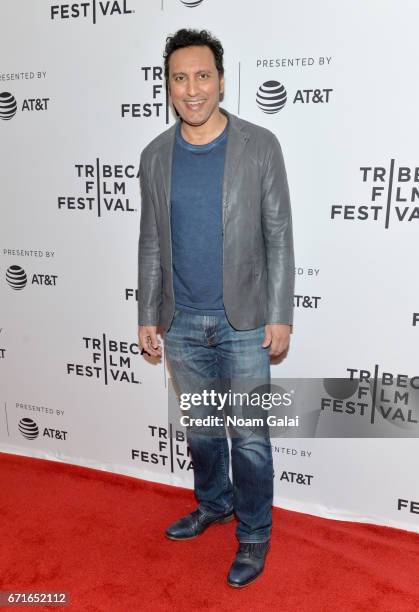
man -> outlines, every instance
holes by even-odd
[[[175,385],[181,393],[203,392],[209,389],[253,388],[259,384],[264,388],[270,383],[270,357],[284,356],[288,348],[293,315],[294,263],[291,215],[286,173],[279,141],[270,131],[236,117],[219,106],[224,90],[223,50],[221,44],[206,31],[181,30],[167,39],[165,51],[165,74],[171,101],[179,117],[176,124],[154,139],[141,153],[140,178],[142,202],[139,247],[139,345],[150,355],[158,358],[163,354],[156,331],[164,335],[165,352]],[[174,540],[187,540],[197,536],[213,524],[229,522],[236,514],[239,548],[227,577],[228,584],[235,587],[246,586],[262,573],[271,535],[271,511],[273,492],[272,452],[266,423],[259,427],[239,426],[230,428],[233,483],[229,476],[229,450],[224,423],[218,419],[208,426],[192,425],[186,429],[193,463],[195,495],[199,503],[198,508],[166,529],[166,536]],[[218,405],[206,406],[202,401],[193,415],[214,417],[220,414]],[[232,414],[244,414],[234,402],[228,408]]]

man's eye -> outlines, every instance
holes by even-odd
[[[183,77],[181,76],[176,76],[175,79],[175,81],[179,81],[183,80]]]
[[[206,73],[201,73],[199,76],[204,79],[208,78],[210,76]]]

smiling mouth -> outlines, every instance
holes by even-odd
[[[184,101],[187,106],[188,107],[192,109],[197,109],[201,107],[204,104],[205,100],[191,101],[186,101],[186,100]]]

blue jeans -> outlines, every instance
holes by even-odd
[[[258,427],[235,425],[230,427],[231,441],[232,483],[229,476],[229,451],[225,424],[210,424],[205,427],[187,427],[187,439],[191,454],[194,470],[194,490],[201,510],[209,516],[224,514],[234,509],[238,522],[236,533],[239,542],[263,542],[269,540],[272,523],[273,473],[272,452],[267,425]],[[270,387],[270,374],[269,348],[263,348],[264,326],[248,331],[235,330],[229,323],[225,315],[214,316],[198,315],[177,309],[171,326],[164,336],[165,352],[177,393],[196,393],[209,388],[221,393],[230,390],[249,391],[262,383],[264,391]],[[193,416],[220,416],[219,405],[193,407]],[[243,409],[230,402],[228,408],[229,414],[243,416]],[[249,409],[244,416],[249,416]]]

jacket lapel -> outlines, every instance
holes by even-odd
[[[224,169],[224,173],[222,191],[223,225],[224,226],[229,205],[229,197],[236,175],[236,171],[241,161],[242,155],[249,137],[242,127],[240,119],[221,108],[220,109],[229,119],[229,130],[227,142]]]
[[[170,218],[171,208],[171,184],[172,164],[173,150],[175,139],[175,135],[177,122],[167,131],[167,137],[162,144],[158,156],[162,174],[162,182],[166,203],[167,210]]]

